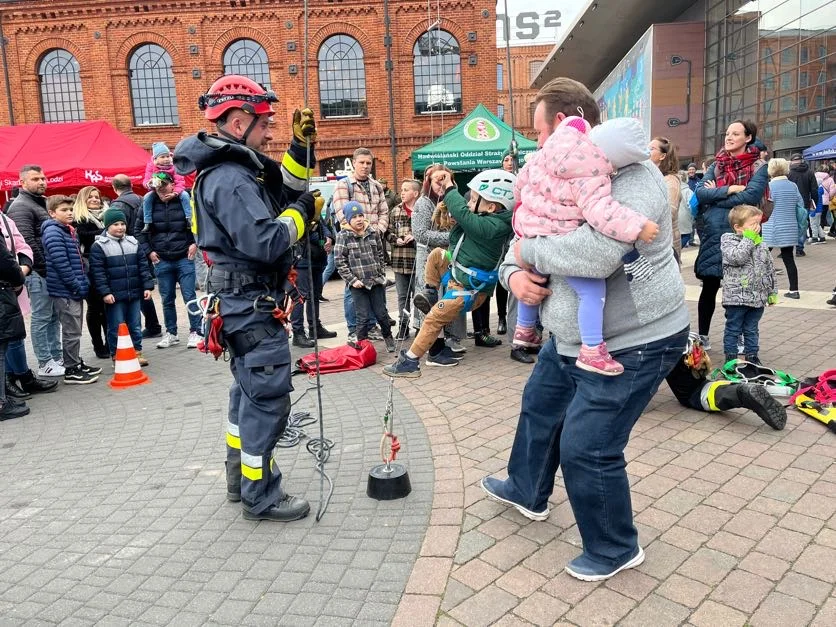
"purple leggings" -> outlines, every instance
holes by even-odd
[[[590,346],[597,346],[603,342],[603,315],[606,293],[606,283],[604,279],[598,279],[574,277],[566,277],[567,282],[577,295],[579,300],[578,317],[578,324],[583,344]],[[539,317],[539,305],[529,305],[519,301],[518,306],[517,325],[521,327],[534,327]]]

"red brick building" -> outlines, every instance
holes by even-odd
[[[289,138],[292,111],[303,103],[305,51],[303,2],[284,0],[188,0],[184,1],[22,0],[0,4],[1,27],[7,42],[5,67],[0,67],[0,125],[104,119],[146,148],[154,141],[166,141],[172,147],[180,138],[208,126],[196,106],[197,98],[223,73],[243,73],[269,85],[278,95],[275,141],[268,149],[277,157]],[[385,38],[385,3],[353,0],[310,0],[307,57],[309,66],[308,99],[318,118],[320,140],[317,151],[322,170],[333,169],[360,144],[374,150],[378,177],[393,177],[393,160],[400,178],[410,175],[410,153],[452,127],[480,102],[495,110],[497,101],[496,68],[495,0],[434,0],[428,13],[426,2],[388,2],[391,40]],[[394,129],[390,129],[387,42],[391,41]],[[5,74],[12,89],[6,92]]]
[[[538,89],[529,86],[539,73],[543,63],[552,50],[553,44],[530,46],[517,46],[511,48],[511,60],[510,75],[513,92],[514,105],[513,112],[517,129],[530,138],[534,138],[533,121],[534,102]],[[499,47],[497,51],[497,113],[509,126],[512,120],[508,86],[509,72],[505,47]]]

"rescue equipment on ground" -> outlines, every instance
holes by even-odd
[[[715,380],[725,380],[735,383],[754,383],[763,385],[774,396],[792,396],[799,388],[799,381],[791,374],[759,364],[740,359],[732,359],[719,368],[715,369],[711,374],[710,379]]]
[[[407,469],[403,464],[395,463],[397,455],[401,448],[400,442],[393,429],[394,422],[393,399],[395,378],[391,378],[388,392],[386,409],[382,418],[383,431],[380,446],[380,452],[383,463],[372,468],[369,474],[367,485],[367,495],[377,500],[392,500],[406,497],[411,491],[411,485]]]
[[[305,373],[312,376],[316,374],[317,364],[321,374],[327,374],[351,371],[366,368],[375,364],[377,360],[377,353],[372,343],[366,340],[360,340],[355,343],[360,349],[347,345],[348,344],[324,350],[306,355],[297,360],[295,364],[296,368],[293,374]]]
[[[790,402],[794,404],[797,409],[823,423],[830,430],[836,433],[836,370],[829,370],[822,373],[813,385],[803,386],[791,397]]]

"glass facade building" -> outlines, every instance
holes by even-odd
[[[782,155],[813,144],[836,132],[836,0],[706,0],[706,53],[703,148],[705,155],[713,155],[720,146],[729,121],[739,118],[757,121],[761,138],[774,153]]]

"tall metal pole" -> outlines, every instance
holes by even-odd
[[[7,101],[9,116],[9,125],[14,126],[15,122],[11,90],[9,70],[6,51],[7,42],[5,38],[3,27],[3,12],[0,10],[0,55],[2,59],[5,87],[7,94]]]
[[[390,27],[389,0],[383,0],[385,29],[384,44],[387,53],[386,64],[389,104],[389,126],[390,146],[392,165],[392,175],[393,183],[390,189],[394,190],[398,190],[398,183],[397,144],[395,128],[394,97],[393,82],[392,39]]]
[[[515,137],[515,128],[516,124],[515,115],[515,109],[513,95],[512,76],[510,43],[510,17],[508,13],[508,5],[507,0],[504,0],[504,9],[505,17],[503,26],[503,30],[505,42],[508,85],[512,135],[510,149],[513,160],[515,174],[518,168],[517,157],[517,143]]]

